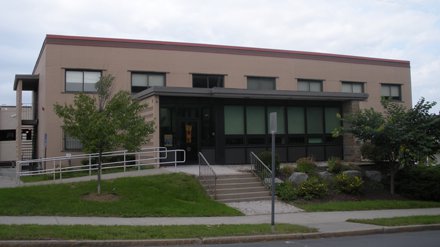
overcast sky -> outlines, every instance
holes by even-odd
[[[438,101],[435,112],[440,111],[440,1],[436,0],[304,0],[223,0],[219,1],[203,0],[120,0],[7,0],[2,2],[2,13],[0,17],[0,104],[15,105],[15,93],[12,88],[15,74],[31,74],[46,34],[90,36],[204,43],[334,53],[341,54],[407,60],[411,61],[413,104],[423,97],[430,101]]]

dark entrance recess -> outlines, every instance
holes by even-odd
[[[199,140],[198,129],[198,125],[196,120],[182,120],[181,123],[181,134],[179,135],[183,136],[183,140],[181,146],[182,149],[186,150],[186,155],[187,163],[196,163],[198,158],[197,154],[199,149],[199,144],[198,146]]]

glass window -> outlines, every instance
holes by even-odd
[[[323,81],[321,80],[314,80],[298,79],[298,91],[302,91],[317,92],[322,92],[322,85]]]
[[[131,77],[131,92],[133,93],[137,93],[149,88],[149,87],[156,86],[164,86],[165,84],[165,74],[163,73],[147,72],[132,72]]]
[[[271,112],[276,112],[277,114],[277,134],[284,134],[285,132],[284,112],[284,107],[268,107],[267,112],[268,126],[269,126],[270,117],[269,117]],[[268,127],[268,133],[270,131]]]
[[[302,107],[289,107],[287,108],[288,122],[288,133],[291,134],[304,134],[305,132],[305,127],[304,129],[305,124],[304,117],[304,108]]]
[[[66,70],[65,75],[65,91],[68,92],[96,92],[95,83],[100,79],[102,72],[100,71],[86,71],[70,70]]]
[[[0,130],[0,141],[15,141],[16,139],[16,130],[14,129],[3,129],[5,130]]]
[[[246,126],[247,134],[265,134],[265,108],[262,106],[249,106],[247,107],[246,108]]]
[[[332,133],[332,131],[336,128],[340,126],[340,120],[337,116],[339,113],[339,108],[333,107],[326,107],[325,110],[325,133]]]
[[[259,90],[275,90],[276,88],[275,82],[275,78],[273,77],[247,77],[247,87],[248,89]]]
[[[225,133],[226,135],[239,134],[241,135],[244,134],[244,111],[243,113],[244,107],[242,106],[225,106],[224,109],[224,119]]]
[[[353,93],[363,93],[364,91],[363,87],[364,87],[363,83],[359,82],[342,82],[342,92]]]
[[[224,87],[224,75],[215,75],[197,74],[193,74],[193,87],[196,88],[207,88],[220,87]]]
[[[82,150],[83,147],[81,143],[78,139],[71,136],[65,133],[64,142],[64,149],[67,150],[78,151]]]
[[[323,132],[323,119],[322,108],[318,107],[308,107],[307,110],[307,130],[308,134],[322,134]]]
[[[388,99],[395,100],[402,100],[401,93],[401,85],[391,84],[382,84],[381,87],[381,96]]]

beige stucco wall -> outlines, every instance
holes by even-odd
[[[53,104],[57,102],[61,104],[72,103],[74,94],[64,92],[64,69],[90,69],[103,70],[103,74],[111,74],[115,76],[114,91],[121,90],[130,90],[130,79],[131,71],[166,72],[166,85],[176,87],[192,87],[192,73],[225,74],[225,88],[247,88],[246,76],[271,76],[276,77],[276,86],[278,90],[297,90],[297,78],[316,79],[324,80],[324,91],[333,92],[341,92],[341,80],[365,82],[365,92],[369,94],[368,100],[360,103],[360,108],[373,107],[380,110],[380,83],[395,83],[402,84],[402,96],[404,105],[411,107],[411,81],[409,68],[324,61],[269,57],[180,51],[103,47],[79,46],[46,44],[36,71],[40,74],[39,117],[39,146],[44,147],[43,133],[48,133],[48,156],[64,155],[61,125],[61,120],[53,113]],[[159,113],[158,104],[158,99],[153,98],[146,101],[152,106],[153,117],[157,122]],[[159,137],[157,132],[153,135],[151,145],[159,145]],[[38,153],[42,157],[42,147]]]

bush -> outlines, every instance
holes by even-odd
[[[414,199],[440,201],[440,166],[416,166],[412,167],[407,167],[399,171],[396,175],[396,192],[400,194],[408,197]]]
[[[317,166],[313,160],[313,159],[306,157],[305,158],[301,158],[296,161],[297,166],[295,170],[297,172],[303,172],[308,174],[309,175],[316,175],[317,171]]]
[[[281,178],[286,178],[290,177],[291,174],[295,171],[295,167],[291,165],[286,165],[280,168],[280,172],[279,174]]]
[[[293,186],[292,184],[288,182],[285,182],[278,185],[277,185],[276,189],[276,193],[277,197],[284,201],[288,202],[293,201],[297,199],[297,191]]]
[[[307,200],[315,199],[319,199],[325,197],[328,193],[328,185],[321,180],[315,177],[311,177],[306,181],[300,184],[297,188],[297,193],[298,197],[301,197]]]
[[[270,170],[272,166],[272,155],[270,151],[264,151],[260,153],[259,152],[258,156],[261,161],[262,161]],[[280,163],[279,159],[277,155],[275,155],[275,172],[278,173],[280,169]]]
[[[345,165],[339,158],[332,157],[327,161],[328,167],[328,171],[334,174],[338,174],[346,170],[349,170],[349,166]]]
[[[356,176],[352,177],[347,175],[343,173],[336,175],[335,179],[335,183],[336,189],[343,193],[353,195],[360,194],[362,190],[362,186],[364,182],[360,177]]]

